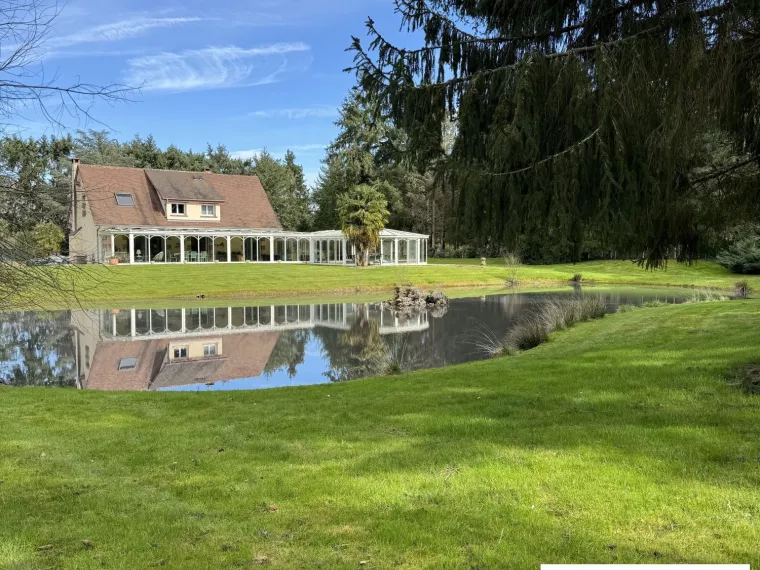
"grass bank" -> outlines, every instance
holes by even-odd
[[[64,284],[65,289],[77,291],[79,301],[87,303],[102,301],[179,298],[193,297],[202,294],[212,298],[293,296],[385,291],[398,284],[411,284],[422,287],[501,287],[509,276],[503,263],[486,266],[433,264],[426,266],[357,268],[353,267],[274,264],[270,265],[234,264],[126,266],[111,267],[103,266],[70,267],[52,270]],[[715,263],[701,262],[692,266],[671,264],[667,270],[646,271],[628,261],[608,261],[546,266],[523,266],[517,272],[523,286],[567,284],[574,274],[582,273],[584,280],[600,284],[719,287],[729,289],[740,279]],[[748,281],[755,290],[760,289],[760,276],[749,276]]]
[[[610,316],[554,335],[547,344],[514,357],[404,375],[332,385],[247,393],[100,393],[37,389],[0,389],[0,567],[18,569],[249,568],[265,562],[270,568],[536,568],[540,562],[714,562],[759,563],[760,399],[731,388],[722,378],[730,368],[760,360],[760,300],[659,307]]]

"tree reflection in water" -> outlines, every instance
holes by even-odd
[[[264,369],[264,374],[270,377],[273,373],[286,368],[289,378],[295,378],[297,373],[297,367],[303,363],[305,359],[306,346],[311,336],[311,331],[307,329],[300,330],[285,330],[279,333],[279,338]]]
[[[402,334],[383,336],[380,331],[380,322],[372,311],[377,309],[376,305],[360,304],[355,306],[355,319],[348,330],[340,331],[319,328],[314,331],[322,342],[322,354],[329,359],[330,369],[323,374],[332,382],[338,382],[370,376],[379,376],[403,373],[421,367],[423,362],[411,348],[410,335]]]
[[[66,311],[54,312],[27,312],[5,313],[0,322],[0,383],[12,386],[35,386],[72,387],[76,385],[76,374],[74,348],[69,330],[70,312]]]

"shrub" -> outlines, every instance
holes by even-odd
[[[640,308],[635,305],[631,304],[621,304],[618,309],[618,313],[624,313],[629,312]]]
[[[667,303],[658,299],[654,299],[656,300],[651,300],[644,302],[643,307],[648,308],[653,308],[665,306],[667,305]]]
[[[583,277],[581,273],[575,273],[571,279],[571,281],[574,283],[581,283],[583,279]]]
[[[517,351],[505,341],[499,338],[489,326],[482,322],[476,320],[471,328],[469,328],[461,341],[465,344],[470,344],[487,357],[508,356],[513,354]]]
[[[600,295],[595,295],[591,296],[583,297],[583,312],[585,319],[597,319],[602,318],[605,316],[607,308],[605,300]]]
[[[714,302],[712,301],[723,301],[729,299],[726,295],[716,290],[708,288],[702,288],[700,289],[691,289],[691,296],[686,299],[686,303]]]
[[[32,231],[32,239],[38,255],[50,255],[55,253],[59,253],[61,249],[61,245],[65,238],[64,232],[57,224],[50,222],[43,222],[35,226]]]
[[[739,297],[746,298],[748,297],[751,291],[749,281],[745,279],[738,281],[735,285],[736,293]]]
[[[527,318],[521,321],[514,327],[508,333],[506,346],[509,346],[516,350],[528,350],[534,348],[547,340],[549,334],[541,320],[542,319],[534,318]]]
[[[546,341],[550,333],[557,330],[563,330],[579,322],[601,318],[606,314],[606,303],[600,295],[583,297],[579,296],[553,298],[546,302],[536,314],[526,317],[515,326],[508,334],[506,345],[521,350],[527,350],[533,348]]]
[[[729,247],[718,254],[716,261],[734,273],[747,274],[760,274],[760,234],[753,233],[739,239]]]
[[[504,263],[508,267],[514,267],[519,266],[522,264],[520,256],[516,253],[511,252],[507,252],[503,254]]]
[[[518,275],[519,271],[519,268],[522,264],[521,258],[517,253],[511,252],[503,253],[503,258],[508,271],[508,277],[506,281],[507,285],[511,287],[514,287],[520,284]]]

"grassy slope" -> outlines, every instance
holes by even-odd
[[[758,450],[760,397],[745,396],[721,381],[729,366],[760,360],[760,300],[663,307],[610,316],[556,335],[548,344],[516,357],[347,384],[245,393],[125,394],[32,389],[0,389],[0,568],[143,568],[159,564],[166,568],[248,568],[257,556],[266,556],[271,568],[356,568],[362,559],[366,568],[535,568],[542,562],[736,562],[760,564],[760,454]],[[91,539],[95,548],[86,549],[80,540]],[[273,504],[280,509],[271,513],[261,506]]]
[[[397,284],[411,283],[426,287],[485,286],[503,286],[508,274],[504,265],[493,265],[486,267],[433,264],[428,266],[371,268],[337,267],[274,264],[270,266],[246,264],[236,265],[210,264],[196,265],[113,267],[95,266],[64,268],[59,275],[75,276],[80,298],[87,301],[105,300],[154,299],[197,295],[203,293],[208,296],[294,295],[379,290],[386,290]],[[701,262],[693,266],[671,264],[667,271],[647,272],[627,260],[546,266],[526,266],[519,269],[519,277],[525,285],[566,283],[576,273],[582,273],[585,279],[605,284],[693,285],[732,288],[739,277],[710,262]],[[748,278],[756,289],[760,287],[760,276],[752,276]]]

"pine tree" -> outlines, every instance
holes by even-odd
[[[387,42],[370,18],[367,25],[372,41],[366,48],[354,37],[355,67],[362,89],[376,96],[385,111],[408,136],[406,151],[420,168],[442,158],[441,126],[449,118],[457,118],[457,132],[451,155],[445,163],[445,179],[460,190],[455,203],[459,231],[480,244],[496,243],[579,258],[588,237],[638,259],[649,267],[661,267],[672,254],[689,261],[697,254],[706,233],[717,231],[727,221],[713,215],[714,208],[731,210],[732,222],[760,217],[760,187],[757,167],[760,162],[760,2],[754,0],[590,0],[394,0],[406,31],[424,34],[423,48],[405,49]],[[718,132],[726,136],[736,158],[729,164],[713,164],[706,149],[708,134]],[[705,201],[704,184],[720,180],[721,192]]]

